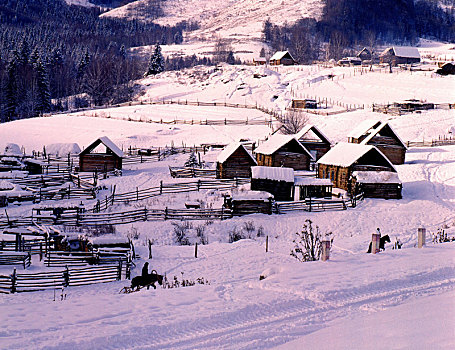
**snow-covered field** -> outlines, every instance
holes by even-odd
[[[443,227],[453,236],[455,229],[455,146],[408,149],[405,164],[396,167],[403,184],[403,200],[368,199],[345,211],[267,215],[258,214],[223,221],[195,222],[189,231],[192,241],[196,239],[196,226],[203,226],[209,244],[199,246],[199,257],[194,259],[194,246],[175,246],[172,222],[166,221],[142,222],[116,227],[116,235],[123,236],[137,230],[136,249],[142,258],[132,275],[138,274],[147,255],[147,239],[154,240],[151,268],[170,277],[196,279],[203,276],[211,284],[173,289],[146,290],[126,295],[117,293],[128,281],[66,289],[67,300],[53,301],[53,291],[0,296],[0,349],[261,349],[277,347],[281,349],[319,348],[334,349],[359,348],[376,349],[455,348],[454,331],[455,242],[433,245],[430,241],[424,249],[415,249],[417,228],[423,226],[431,233]],[[293,95],[304,94],[329,98],[345,103],[368,104],[416,97],[433,102],[454,102],[455,81],[453,77],[438,78],[427,72],[369,73],[360,75],[351,68],[326,68],[311,66],[273,71],[266,68],[222,66],[218,69],[199,67],[183,72],[164,73],[155,78],[144,79],[143,101],[166,99],[256,104],[283,112]],[[169,105],[140,105],[96,110],[0,124],[0,150],[9,142],[17,143],[29,152],[50,144],[76,142],[83,148],[100,136],[107,135],[122,148],[209,143],[227,143],[243,138],[262,139],[273,131],[266,125],[216,126],[146,123],[151,120],[247,120],[269,118],[257,110],[235,108]],[[399,116],[374,113],[367,109],[330,116],[309,115],[310,122],[316,125],[334,142],[345,141],[347,133],[363,120],[374,118],[388,121],[404,141],[413,141],[448,136],[448,129],[455,125],[455,110],[436,110]],[[108,187],[116,184],[118,193],[157,185],[160,181],[171,182],[168,166],[182,166],[189,156],[180,154],[158,162],[124,166],[124,175],[101,181]],[[329,262],[300,263],[289,255],[295,233],[300,230],[305,219],[310,219],[325,232],[334,232],[334,245]],[[206,206],[220,207],[222,200],[221,191],[202,191],[165,195],[147,201],[113,206],[112,211],[145,206],[149,208],[182,208],[185,201],[200,201]],[[397,238],[404,244],[402,250],[392,250],[389,243],[386,251],[376,255],[364,254],[377,226],[395,242]],[[250,238],[229,244],[229,233],[244,229],[246,225],[255,226]],[[10,216],[30,214],[31,204],[7,207]],[[201,157],[212,165],[219,151],[212,150]],[[30,271],[44,269],[35,257]],[[330,73],[345,79],[319,80]],[[11,274],[11,267],[0,267],[0,274]],[[265,236],[269,237],[270,252],[265,253]],[[253,78],[255,72],[266,76]]]

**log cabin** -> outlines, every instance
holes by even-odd
[[[372,59],[372,54],[370,50],[368,48],[364,47],[356,56],[357,57],[363,62],[364,61],[371,61]]]
[[[123,151],[118,148],[108,137],[104,136],[97,139],[79,154],[79,167],[81,172],[105,172],[112,171],[116,169],[121,170],[122,168],[122,159],[124,156]],[[105,145],[105,152],[100,152],[98,146]]]
[[[340,142],[321,158],[317,162],[317,178],[329,178],[333,183],[334,187],[345,190],[350,193],[353,193],[352,183],[351,178],[354,171],[385,171],[397,173],[395,167],[390,161],[379,149],[374,146],[370,145]]]
[[[268,140],[261,144],[255,151],[257,164],[260,166],[281,167],[288,167],[297,170],[310,170],[310,163],[313,159],[313,157],[309,151],[295,138],[295,135],[288,135],[276,134],[271,136]]]
[[[217,158],[216,171],[216,178],[224,179],[235,178],[251,178],[251,167],[257,165],[256,161],[250,152],[245,148],[243,144],[239,143],[233,143],[224,148],[218,156]]]
[[[252,169],[251,188],[252,191],[264,191],[272,194],[277,201],[291,201],[293,197],[294,175],[294,171],[292,168],[260,166],[256,166],[251,168]]]
[[[331,198],[333,185],[331,179],[308,177],[295,177],[294,186],[294,200],[297,201],[305,200],[307,198]]]
[[[299,63],[292,57],[292,56],[288,51],[277,51],[269,60],[269,64],[272,65],[295,65]]]
[[[394,46],[386,49],[381,53],[379,57],[380,59],[380,63],[386,63],[392,66],[396,66],[402,64],[409,64],[418,63],[421,61],[420,54],[417,48],[413,47],[402,47]]]
[[[295,136],[295,137],[311,154],[315,161],[319,159],[330,150],[331,146],[331,142],[316,126],[312,125],[307,125],[302,128]]]
[[[368,145],[372,145],[376,147],[395,165],[404,164],[405,160],[405,156],[407,149],[406,145],[388,123],[377,120],[366,120],[362,122],[353,130],[348,135],[348,142],[352,143]]]
[[[232,210],[232,215],[237,216],[246,215],[255,213],[272,214],[273,208],[273,195],[267,192],[261,191],[249,191],[245,192],[238,192],[224,198],[224,206]]]

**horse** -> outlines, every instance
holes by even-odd
[[[383,250],[385,250],[385,243],[390,243],[391,241],[389,235],[385,235],[385,236],[380,237],[380,245],[379,247],[380,251]],[[372,251],[372,242],[370,242],[369,247],[367,253],[371,253]]]
[[[138,290],[142,287],[147,287],[148,290],[150,286],[151,285],[155,290],[156,288],[155,283],[157,282],[161,285],[163,284],[163,280],[164,276],[163,275],[159,275],[156,270],[152,270],[151,273],[144,276],[138,276],[134,277],[131,281],[131,289],[134,290],[134,289]]]

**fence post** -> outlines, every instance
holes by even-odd
[[[160,184],[160,196],[162,194],[163,190],[163,182],[161,179]]]
[[[372,246],[371,253],[374,254],[378,253],[380,250],[380,239],[381,235],[379,230],[379,228],[377,232],[372,234]]]
[[[147,221],[148,219],[148,212],[146,207],[144,207],[144,221]]]
[[[13,273],[11,276],[11,292],[13,295],[16,291],[17,281],[16,268],[14,268]]]
[[[119,280],[121,280],[122,264],[122,260],[120,259],[119,259],[118,264],[118,269],[117,280],[121,281]]]
[[[68,266],[66,264],[65,269],[65,271],[63,273],[63,287],[68,287],[70,282],[70,278]]]
[[[198,250],[198,243],[196,243],[195,246],[195,258],[197,258]]]
[[[425,244],[426,238],[426,228],[420,227],[422,228],[418,228],[418,248],[422,248]]]
[[[137,186],[136,189],[136,201],[139,201],[139,191]]]
[[[152,259],[152,244],[150,239],[148,239],[148,245],[149,255],[149,259]]]
[[[268,247],[269,237],[267,234],[266,239],[266,243],[265,248],[266,254],[268,251]]]
[[[329,260],[330,256],[330,241],[328,240],[324,240],[326,241],[322,241],[322,254],[321,259],[322,261],[326,261]]]
[[[197,182],[197,189],[199,192],[200,188],[201,182],[200,178]]]
[[[167,220],[168,212],[168,208],[166,207],[164,211],[164,220]]]

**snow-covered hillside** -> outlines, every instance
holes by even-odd
[[[65,0],[67,4],[72,5],[76,5],[88,7],[91,7],[96,6],[91,3],[90,4],[90,0]]]
[[[209,52],[213,51],[213,45],[219,38],[228,39],[238,53],[250,51],[249,60],[257,56],[262,46],[261,40],[263,24],[268,17],[275,24],[291,23],[303,17],[319,17],[322,11],[322,0],[222,0],[218,1],[208,0],[167,0],[162,4],[165,15],[155,20],[156,24],[173,25],[181,21],[196,22],[200,24],[200,29],[187,33],[184,44],[195,45],[204,45],[210,43]],[[147,19],[147,14],[140,9],[148,0],[140,0],[104,13],[102,16],[106,16]],[[195,53],[203,53],[207,49],[196,49]]]

